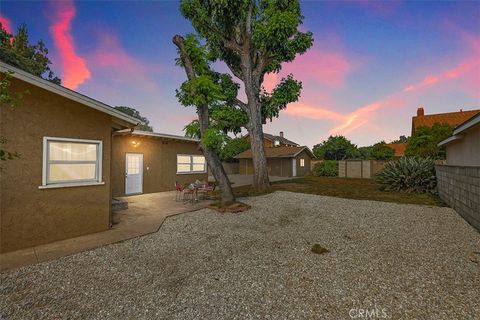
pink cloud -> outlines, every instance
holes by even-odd
[[[340,49],[333,50],[321,49],[313,47],[303,55],[298,56],[293,62],[282,65],[282,69],[279,74],[273,73],[265,75],[263,86],[269,92],[280,82],[281,78],[290,73],[294,75],[295,79],[302,81],[313,81],[331,88],[337,89],[345,85],[347,75],[354,69],[355,63]]]
[[[2,25],[3,29],[7,31],[10,35],[12,33],[12,29],[10,20],[7,17],[0,15],[0,22]]]
[[[100,72],[107,74],[113,81],[125,83],[134,83],[147,90],[156,90],[156,84],[149,76],[149,72],[161,70],[158,65],[148,65],[138,59],[129,53],[121,44],[117,36],[112,32],[99,29],[97,31],[98,43],[97,48],[93,54],[88,57],[89,62]]]
[[[76,53],[74,41],[71,32],[71,24],[74,17],[75,17],[76,11],[73,1],[59,1],[53,3],[52,23],[49,28],[51,34],[53,38],[55,46],[58,51],[63,73],[62,78],[63,85],[71,89],[75,89],[92,76],[87,66],[85,59],[81,57]]]

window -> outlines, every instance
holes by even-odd
[[[206,164],[204,156],[196,155],[177,155],[177,174],[201,173],[206,172]]]
[[[85,140],[60,138],[44,137],[43,144],[43,163],[42,186],[64,186],[84,184],[100,183],[102,178],[102,142],[95,140]]]
[[[300,161],[300,167],[304,167],[305,165],[305,159],[301,158]]]

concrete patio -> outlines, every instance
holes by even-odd
[[[130,196],[117,198],[128,203],[128,209],[113,213],[113,225],[111,229],[101,232],[81,236],[7,253],[0,254],[0,270],[5,270],[34,264],[55,259],[72,254],[137,237],[152,233],[157,232],[164,221],[166,217],[182,213],[198,210],[204,207],[206,203],[204,200],[196,203],[187,203],[185,204],[181,201],[175,201],[175,191]]]

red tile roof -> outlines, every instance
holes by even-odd
[[[401,157],[405,154],[405,150],[407,145],[406,143],[390,143],[385,145],[393,149],[394,149],[395,153],[394,154],[395,157]]]
[[[453,112],[439,114],[423,115],[419,115],[412,117],[412,135],[417,128],[424,126],[430,127],[437,123],[446,123],[452,126],[456,126],[466,121],[475,115],[480,113],[480,110],[469,110],[465,111]]]

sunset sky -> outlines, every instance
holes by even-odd
[[[291,73],[304,84],[300,101],[291,105],[276,119],[266,125],[263,131],[274,134],[284,130],[286,138],[310,147],[333,134],[345,135],[360,147],[384,140],[389,141],[410,133],[411,117],[419,106],[424,106],[427,114],[480,108],[480,2],[470,1],[442,2],[302,1],[302,9],[305,19],[301,29],[313,31],[315,45],[304,55],[284,67],[281,73],[267,76],[265,86],[269,91],[282,76]],[[195,117],[195,109],[182,107],[175,98],[175,90],[185,79],[185,72],[175,65],[176,50],[171,41],[173,35],[194,32],[189,22],[182,17],[176,1],[66,1],[48,2],[9,1],[1,0],[0,5],[0,22],[13,32],[21,23],[27,23],[31,41],[43,39],[49,49],[54,72],[62,78],[64,86],[111,105],[125,105],[134,107],[149,119],[157,132],[183,135],[182,128]]]

